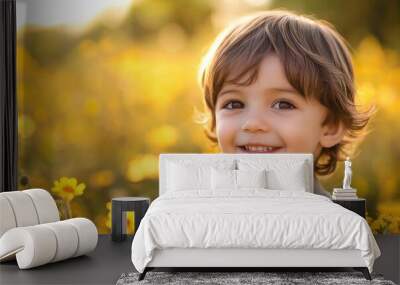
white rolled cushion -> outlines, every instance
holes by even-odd
[[[6,260],[16,254],[17,263],[20,269],[26,269],[42,265],[50,262],[55,255],[57,246],[55,234],[50,229],[41,225],[34,225],[36,226],[20,227],[14,228],[6,232],[0,239],[0,260],[6,259]]]
[[[4,197],[0,194],[0,237],[7,231],[10,229],[17,227],[16,223],[15,216],[9,201]]]
[[[267,188],[267,181],[266,170],[264,169],[262,170],[236,170],[237,182],[237,186],[239,189],[242,188]]]
[[[218,169],[212,168],[211,171],[211,189],[214,190],[224,189],[227,190],[236,190],[236,175],[235,170],[225,169]]]
[[[35,225],[39,223],[38,216],[36,209],[30,196],[22,191],[14,191],[10,192],[5,192],[1,193],[1,196],[6,198],[9,202],[14,214],[16,222],[16,226],[19,227]]]
[[[98,239],[98,234],[97,229],[93,222],[85,218],[75,218],[63,221],[72,225],[76,230],[78,234],[78,247],[74,255],[74,257],[85,254],[95,249],[97,245]]]
[[[53,232],[56,237],[57,246],[55,254],[51,262],[55,262],[69,258],[74,256],[78,248],[78,242],[79,240],[77,232],[72,225],[64,221],[58,222],[43,224],[43,226],[49,228]]]
[[[41,189],[29,189],[22,192],[28,194],[34,203],[39,220],[39,224],[48,223],[59,221],[59,213],[55,202],[53,198],[48,191]]]
[[[54,262],[88,253],[96,247],[98,239],[97,230],[93,223],[89,220],[84,218],[75,218],[73,219],[26,227],[20,227],[14,228],[6,232],[0,239],[0,261],[8,260],[15,256],[20,269],[26,269],[42,265],[47,263]]]
[[[210,189],[210,167],[200,167],[192,165],[183,165],[171,162],[168,166],[168,174],[167,185],[168,191],[182,191],[196,189]]]

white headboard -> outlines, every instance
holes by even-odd
[[[193,162],[199,162],[199,164],[210,163],[212,164],[212,161],[222,160],[231,160],[233,161],[241,158],[246,159],[253,158],[259,160],[259,159],[271,161],[279,161],[283,160],[288,161],[304,161],[306,166],[307,190],[305,191],[313,193],[314,191],[313,187],[314,183],[313,164],[313,154],[289,153],[267,154],[236,154],[226,153],[204,154],[180,153],[170,154],[160,154],[159,161],[159,196],[166,192],[167,178],[167,171],[166,166],[168,161],[173,161],[180,160],[178,161],[187,160]]]

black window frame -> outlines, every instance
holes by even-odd
[[[0,144],[0,192],[7,191],[14,191],[18,190],[18,120],[17,106],[16,85],[16,0],[2,0],[0,3],[0,117],[0,131],[1,135]]]

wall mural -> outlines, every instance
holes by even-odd
[[[204,109],[202,93],[196,78],[201,60],[214,38],[231,20],[253,11],[282,7],[331,21],[351,45],[357,86],[357,103],[361,105],[375,105],[377,111],[369,126],[369,133],[351,158],[352,166],[351,186],[357,189],[358,196],[366,198],[368,221],[374,233],[400,233],[400,143],[400,115],[400,41],[393,34],[400,34],[400,23],[379,20],[372,2],[354,1],[348,5],[363,5],[363,9],[350,8],[343,11],[337,1],[321,6],[319,1],[213,1],[183,0],[167,1],[157,0],[81,1],[40,0],[36,1],[17,1],[18,30],[17,55],[17,77],[19,140],[19,189],[45,188],[54,196],[63,217],[79,216],[88,218],[95,222],[100,233],[110,233],[111,210],[110,199],[119,196],[146,196],[154,199],[158,192],[158,154],[163,153],[187,152],[194,153],[221,152],[206,136],[201,121]],[[344,163],[340,161],[333,175],[320,178],[321,184],[331,192],[343,183]],[[128,217],[128,230],[133,231],[133,214]],[[380,2],[381,9],[393,9]]]

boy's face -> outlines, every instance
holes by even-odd
[[[322,146],[330,147],[340,142],[343,136],[341,128],[332,129],[322,124],[328,113],[328,109],[315,99],[306,99],[298,93],[289,83],[284,72],[284,68],[276,54],[268,54],[260,64],[257,80],[248,86],[225,85],[218,96],[215,110],[216,118],[216,133],[220,150],[225,153],[275,153],[279,152],[302,153],[313,153],[315,158],[319,155]]]

